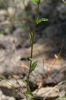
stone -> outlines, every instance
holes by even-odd
[[[18,28],[13,31],[13,35],[15,39],[15,43],[18,48],[18,44],[19,45],[23,47],[28,46],[30,44],[29,41],[29,36],[25,31],[25,30],[19,27],[20,28]]]
[[[18,29],[14,30],[13,35],[17,37],[21,37],[25,34],[23,32],[25,31],[21,28],[16,28]]]
[[[0,88],[0,100],[14,100],[14,97],[12,96],[8,96],[4,95],[4,94]]]
[[[44,98],[53,100],[54,99],[58,98],[59,97],[59,93],[55,91],[58,91],[58,89],[55,89],[54,91],[53,87],[47,87],[45,88],[41,88],[37,90],[36,90],[32,93],[34,94],[34,98],[41,100],[41,99],[44,100],[42,99],[46,100]]]
[[[5,16],[7,16],[7,10],[5,10],[1,9],[0,11],[0,15]]]
[[[17,81],[16,81],[16,79],[13,78],[13,79],[8,79],[8,80],[5,80],[5,79],[1,80],[1,82],[0,82],[0,87],[6,88],[10,90],[11,89],[12,90],[12,87],[11,87],[13,84],[16,88],[20,88],[20,85],[21,85],[23,88],[26,88],[26,84],[23,82],[23,80],[20,79],[17,79]],[[18,84],[18,83],[20,83]],[[21,84],[19,85],[19,84]],[[18,82],[17,82],[18,81]],[[8,93],[8,92],[7,92]]]
[[[59,5],[57,7],[58,15],[61,20],[65,20],[66,19],[66,15],[65,10],[66,12],[66,7],[64,3],[59,3]]]
[[[36,87],[37,85],[40,86],[40,85],[43,86],[49,85],[53,84],[53,85],[57,84],[62,81],[65,80],[66,76],[65,78],[66,67],[65,69],[66,64],[65,66],[64,64],[62,61],[63,64],[54,64],[56,65],[52,66],[53,64],[50,65],[50,63],[49,65],[47,61],[47,65],[45,62],[43,67],[43,64],[41,62],[39,63],[38,64],[34,71],[33,72],[30,77],[30,82],[32,85],[32,86]],[[59,61],[59,63],[60,63],[60,62]],[[40,70],[39,71],[39,69],[40,69]],[[38,80],[38,81],[37,82],[37,80]],[[40,83],[37,83],[38,82]]]
[[[24,1],[15,0],[15,2],[17,6],[17,8],[25,9],[25,7],[26,5],[27,7],[29,0],[27,0],[23,2]]]
[[[64,99],[66,92],[65,88],[66,90],[66,80],[65,80],[63,81],[62,81],[53,87],[50,87],[46,86],[48,87],[43,87],[35,90],[33,93],[35,98],[41,100],[42,99],[43,100],[48,99],[52,100],[58,98],[62,98],[63,97]]]
[[[8,36],[10,35],[6,36],[2,34],[0,36],[0,48],[5,49],[12,49],[13,45],[13,41],[15,41],[15,38],[12,36]]]
[[[10,18],[14,18],[15,14],[15,8],[9,7],[8,6],[8,10],[6,11],[8,11],[8,15]]]
[[[46,35],[48,38],[52,38],[58,34],[57,28],[54,26],[49,26],[44,30],[46,31],[44,31]]]
[[[0,22],[5,21],[5,16],[2,16],[1,14],[0,18]]]
[[[6,10],[0,10],[0,22],[4,22],[6,20],[7,12]]]
[[[17,79],[13,79],[5,80],[4,79],[0,81],[0,100],[3,100],[1,99],[6,100],[14,100],[13,91],[12,85],[16,87],[15,88],[19,89],[23,92],[26,91],[26,84],[21,80],[23,79],[19,79],[15,80]],[[25,95],[18,91],[15,91],[16,95],[15,96],[16,99],[25,98]],[[22,87],[22,88],[21,89],[21,87]]]

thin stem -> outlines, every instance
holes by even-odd
[[[38,17],[39,9],[39,3],[37,6],[35,18],[34,23],[33,30],[33,34],[32,32],[33,36],[31,46],[31,58],[33,58],[33,49],[34,39],[36,28],[36,21]],[[27,90],[29,86],[29,80],[30,72],[30,68],[29,70],[29,71],[27,79]],[[30,62],[30,66],[31,68],[32,63],[32,59]]]
[[[38,17],[39,9],[39,4],[36,10],[36,13],[34,22],[33,33],[33,37],[31,47],[31,59],[33,56],[33,47],[35,34],[36,28],[36,21]],[[30,67],[32,63],[32,59],[30,62]]]

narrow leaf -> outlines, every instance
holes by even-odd
[[[33,98],[34,97],[31,91],[29,85],[27,88],[26,96],[29,98]]]
[[[26,85],[27,83],[27,77],[26,76],[23,78],[23,81]]]
[[[26,93],[26,96],[29,98],[34,98],[33,94],[31,93]]]
[[[38,5],[39,3],[40,5],[40,0],[31,0],[33,3]]]
[[[33,33],[29,33],[30,38],[30,42],[32,45],[33,39]]]
[[[66,1],[64,0],[62,0],[65,5],[66,3]]]
[[[30,69],[30,73],[34,70],[37,65],[37,61],[36,61],[31,65]]]
[[[66,98],[59,98],[57,99],[53,99],[56,100],[66,100]]]
[[[48,19],[46,18],[40,18],[42,19],[37,19],[36,22],[38,24],[42,22],[43,21],[48,21]]]

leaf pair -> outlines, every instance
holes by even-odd
[[[48,19],[47,18],[43,18],[39,19],[37,17],[36,23],[38,24],[42,22],[43,21],[48,21]]]

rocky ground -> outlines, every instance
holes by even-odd
[[[62,1],[58,0],[41,0],[41,2],[39,12],[39,18],[46,17],[50,20],[47,22],[42,22],[41,24],[37,25],[36,32],[35,36],[34,49],[33,55],[34,59],[38,61],[38,64],[34,71],[31,73],[30,78],[30,86],[35,98],[31,100],[53,100],[56,98],[61,97],[65,97],[66,95],[66,40],[66,6]],[[0,74],[1,79],[0,84],[0,100],[14,100],[14,94],[12,86],[12,83],[17,89],[21,89],[21,91],[25,91],[26,87],[26,85],[23,81],[23,79],[26,75],[27,76],[29,68],[29,61],[31,46],[30,48],[29,37],[29,33],[31,29],[32,31],[32,25],[34,24],[30,24],[33,22],[32,19],[34,17],[36,5],[33,5],[29,0],[25,3],[26,7],[24,7],[24,4],[20,1],[19,3],[19,0],[15,0],[14,4],[13,0],[6,0],[7,7],[8,8],[4,7],[2,0],[0,0],[0,34]],[[16,91],[15,96],[16,100],[25,100],[25,96],[20,92]],[[16,4],[17,4],[17,8],[15,7],[15,2]],[[57,57],[58,53],[59,55],[58,60]],[[24,12],[25,9],[27,13]],[[28,16],[27,18],[26,13]],[[2,76],[1,75],[4,75],[4,77]],[[13,74],[13,75],[11,74],[12,72]]]

